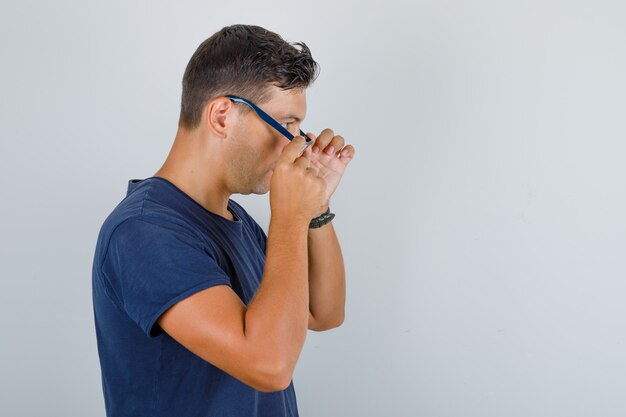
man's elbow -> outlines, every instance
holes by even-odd
[[[265,393],[271,393],[285,390],[289,386],[291,382],[291,377],[287,383],[284,378],[282,379],[277,378],[270,381],[266,381],[266,383],[262,385],[258,385],[253,387],[258,391]]]
[[[345,317],[343,314],[338,316],[331,320],[327,320],[323,322],[319,323],[320,322],[316,323],[316,327],[312,329],[310,329],[316,331],[320,332],[329,330],[340,327],[343,324]]]
[[[346,316],[342,315],[338,318],[328,326],[327,330],[340,327],[344,322]]]
[[[262,382],[253,387],[257,390],[266,393],[281,391],[285,390],[291,383],[297,359],[294,360],[274,359],[270,368],[265,368],[263,372],[260,373],[258,380]]]

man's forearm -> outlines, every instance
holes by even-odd
[[[307,274],[307,233],[308,223],[296,224],[278,221],[272,218],[269,226],[265,269],[262,282],[246,313],[245,320],[245,333],[247,338],[254,340],[260,350],[264,350],[282,369],[280,373],[287,376],[292,372],[305,341],[309,313],[308,308],[309,304]]]
[[[316,229],[309,229],[308,237],[309,281],[309,309],[316,323],[325,328],[338,327],[344,321],[345,300],[345,269],[341,250],[332,222]]]

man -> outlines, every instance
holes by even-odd
[[[256,26],[235,25],[222,29],[201,44],[189,62],[184,75],[179,129],[164,165],[151,178],[129,181],[127,195],[101,225],[93,265],[93,304],[107,416],[298,416],[292,375],[308,330],[323,331],[339,326],[344,321],[345,283],[342,256],[328,204],[356,150],[328,128],[306,139],[298,134],[305,113],[305,90],[317,76],[317,65],[304,43],[289,44],[276,34]],[[263,194],[270,191],[271,219],[267,235],[239,204],[228,198],[233,194]]]

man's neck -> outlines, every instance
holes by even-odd
[[[226,189],[223,179],[222,161],[216,160],[214,156],[220,156],[216,149],[208,149],[209,141],[203,138],[199,132],[188,133],[179,129],[169,154],[163,165],[154,175],[165,179],[169,181],[207,210],[230,220],[234,220],[233,215],[228,210],[228,201],[232,193]],[[213,142],[213,146],[218,145]]]

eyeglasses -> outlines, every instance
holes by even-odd
[[[291,141],[294,139],[294,135],[293,135],[285,128],[279,123],[265,112],[257,106],[251,102],[243,98],[231,95],[226,95],[227,98],[236,103],[243,103],[247,105],[254,110],[257,115],[268,124],[279,132]],[[299,134],[305,138],[309,138],[301,129]]]

